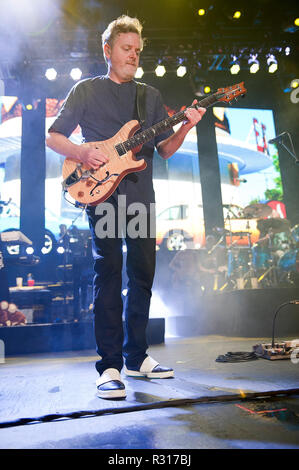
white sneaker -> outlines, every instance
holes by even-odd
[[[125,386],[122,381],[120,373],[117,369],[111,368],[107,368],[96,381],[97,389],[97,395],[101,398],[110,399],[125,398],[126,396]]]
[[[159,363],[149,356],[148,355],[143,362],[139,370],[130,370],[124,367],[124,371],[127,376],[136,377],[143,377],[161,379],[174,377],[174,372],[172,368],[161,367]]]

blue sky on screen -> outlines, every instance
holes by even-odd
[[[247,142],[250,145],[256,145],[256,140],[253,125],[253,119],[257,119],[257,130],[261,133],[261,126],[265,125],[265,133],[267,141],[276,135],[275,125],[273,111],[269,109],[254,109],[226,108],[226,115],[228,119],[230,127],[231,137],[239,141]],[[279,176],[273,165],[263,170],[258,171],[254,173],[245,175],[247,182],[240,185],[238,195],[240,203],[243,207],[250,204],[252,200],[258,199],[262,202],[266,202],[265,195],[265,190],[275,188],[274,178]],[[277,155],[277,150],[274,145],[269,144],[269,150],[270,156]]]

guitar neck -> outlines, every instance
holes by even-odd
[[[156,136],[162,133],[171,128],[175,125],[187,119],[186,118],[184,111],[181,111],[170,117],[169,117],[164,120],[157,123],[151,127],[135,135],[122,143],[117,145],[116,147],[119,153],[123,154],[151,140]],[[189,108],[197,108],[202,107],[206,108],[216,103],[223,94],[218,92],[213,94],[206,97],[199,102],[193,105],[189,106]]]

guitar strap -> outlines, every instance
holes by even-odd
[[[141,126],[142,128],[145,124],[146,120],[146,83],[136,82],[137,83],[136,100],[137,115]]]

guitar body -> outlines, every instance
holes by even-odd
[[[111,138],[107,140],[96,142],[97,148],[110,159],[97,170],[92,170],[84,165],[80,165],[80,171],[84,171],[89,170],[90,176],[84,177],[74,184],[67,188],[68,193],[79,203],[91,205],[96,205],[105,200],[113,193],[123,178],[129,173],[144,170],[147,165],[144,159],[137,160],[134,153],[138,152],[141,147],[128,151],[120,157],[115,146],[133,136],[140,126],[137,120],[132,120],[127,123]],[[66,157],[62,170],[63,179],[66,180],[78,167],[78,162]]]

